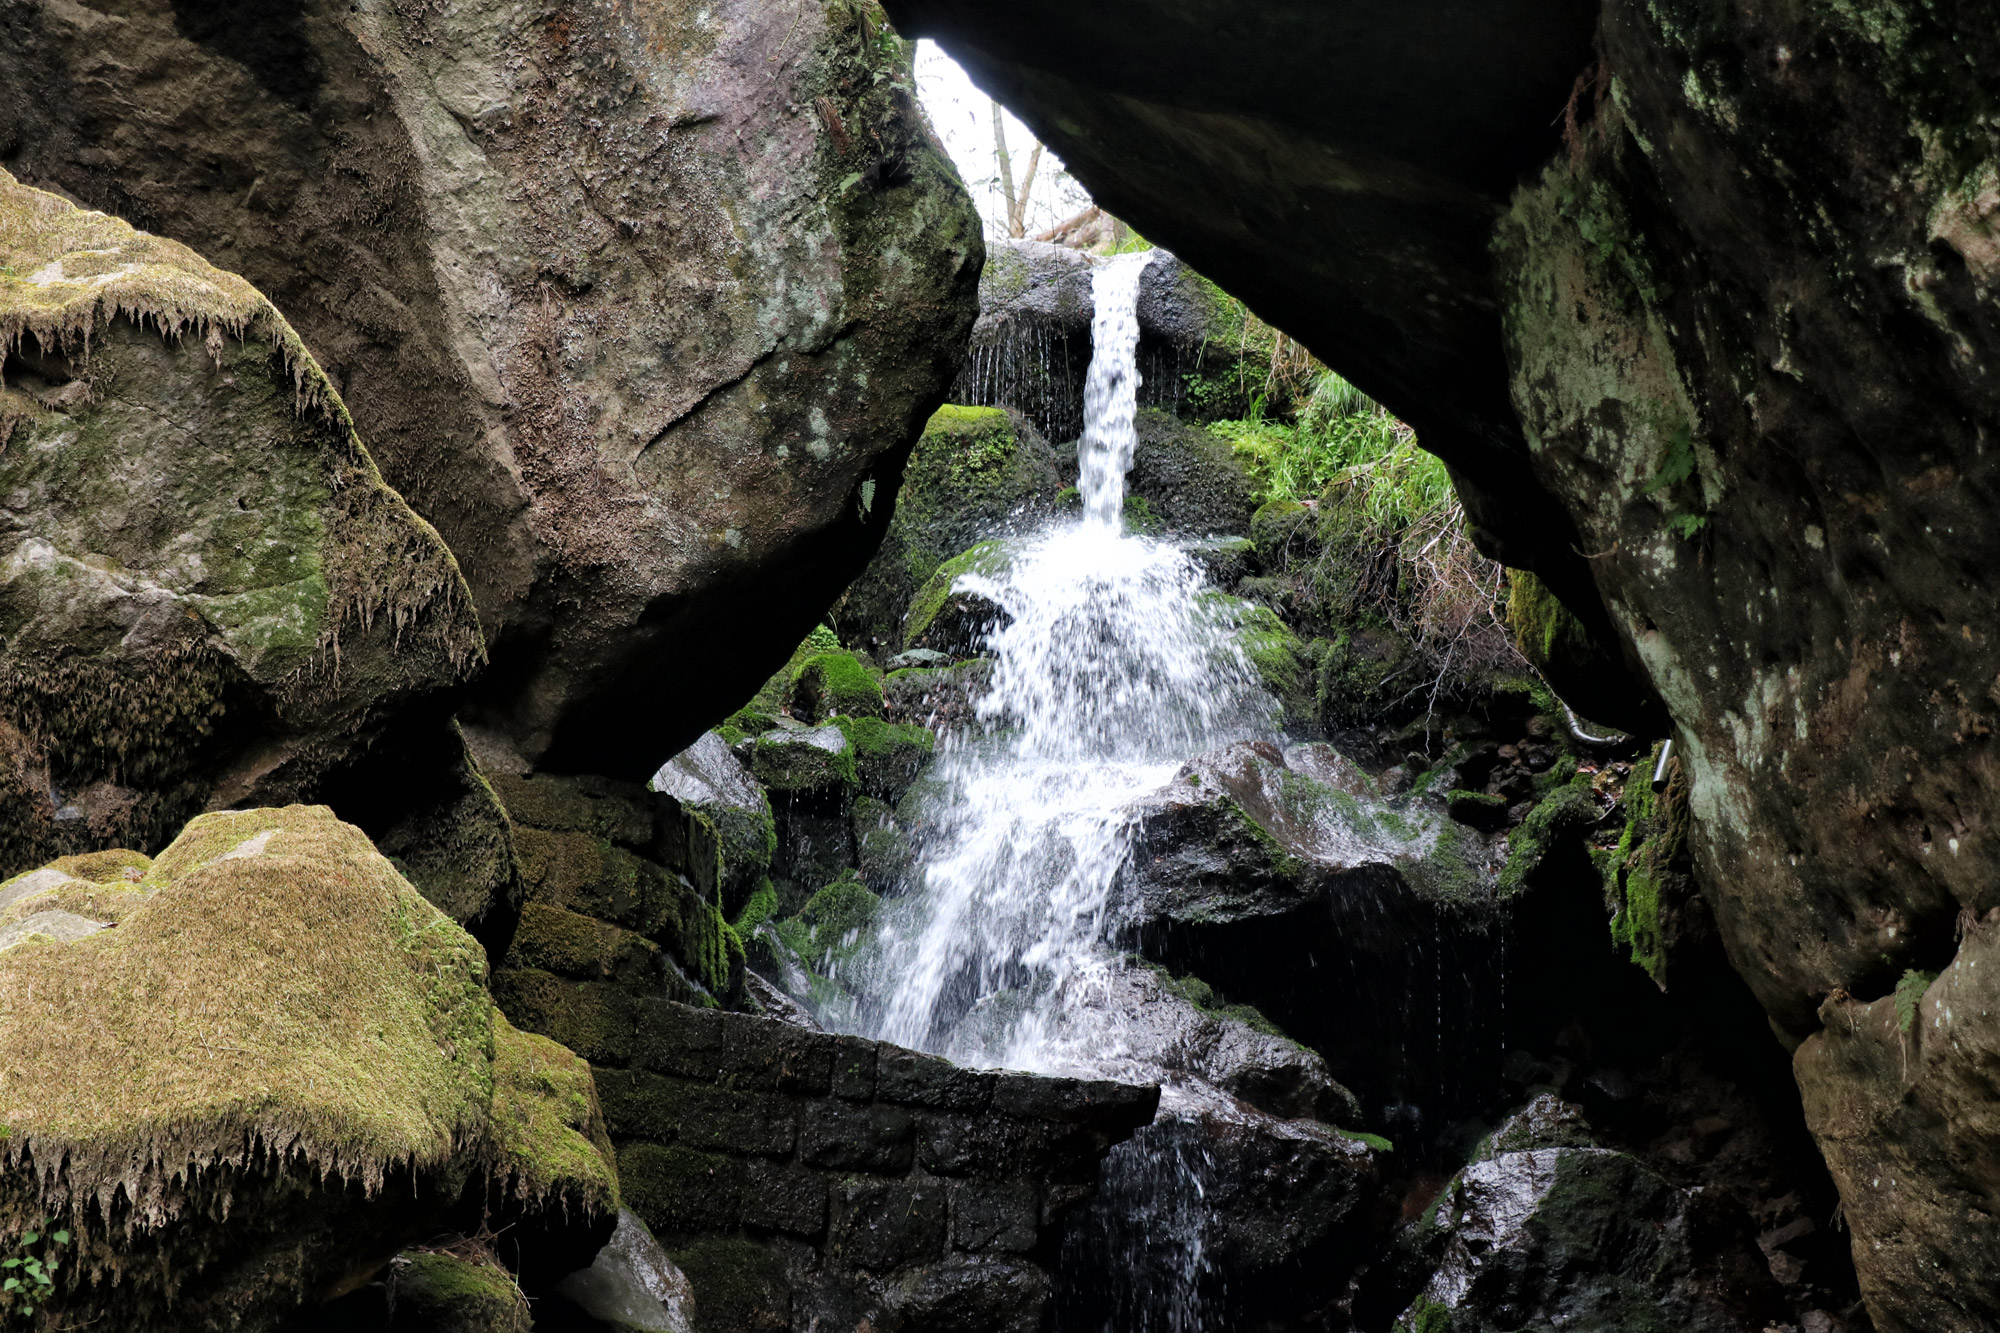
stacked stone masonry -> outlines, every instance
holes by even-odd
[[[517,1027],[556,1039],[589,1061],[615,1148],[624,1199],[666,1245],[694,1283],[699,1333],[870,1326],[881,1333],[960,1327],[1031,1333],[1045,1316],[1062,1215],[1094,1192],[1103,1154],[1154,1118],[1159,1089],[961,1068],[934,1056],[710,1006],[740,997],[741,952],[723,973],[702,959],[734,938],[716,912],[713,829],[670,797],[606,779],[493,774],[493,785],[509,811],[527,890],[518,929],[491,981],[496,999]]]

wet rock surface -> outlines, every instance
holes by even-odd
[[[1047,1261],[1061,1215],[1091,1194],[1104,1152],[1153,1118],[1158,1089],[971,1070],[894,1046],[805,1030],[773,1020],[648,1001],[641,1007],[628,1065],[598,1069],[599,1088],[619,1158],[624,1194],[691,1280],[698,1330],[806,1329],[834,1318],[892,1326],[1036,1329],[1050,1290]]]
[[[1783,1310],[1774,1281],[1747,1236],[1697,1192],[1677,1189],[1633,1156],[1596,1146],[1576,1110],[1546,1095],[1495,1131],[1489,1149],[1451,1180],[1425,1217],[1414,1245],[1435,1251],[1437,1265],[1427,1285],[1396,1324],[1404,1333],[1550,1327],[1729,1330],[1763,1327]]]
[[[0,483],[7,497],[0,535],[0,871],[11,874],[62,853],[122,845],[156,851],[201,809],[317,799],[338,775],[443,727],[447,714],[483,657],[482,636],[452,553],[382,480],[333,385],[278,311],[245,281],[178,245],[0,175],[0,247],[8,272],[37,275],[0,295],[7,386],[0,390]],[[449,764],[418,766],[448,782]],[[423,778],[402,774],[404,788],[422,792]]]
[[[115,13],[34,6],[6,16],[0,94],[15,109],[6,138],[10,170],[196,247],[246,276],[288,313],[350,404],[385,476],[442,535],[463,567],[494,657],[478,691],[478,719],[548,766],[642,779],[734,704],[738,682],[763,677],[861,568],[882,535],[904,456],[955,372],[974,311],[981,243],[971,205],[921,123],[903,46],[870,5],[779,11],[752,2],[634,16],[601,6],[543,12],[482,3],[441,15],[389,6],[317,4],[240,23],[153,1]]]

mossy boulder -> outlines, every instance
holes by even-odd
[[[1128,494],[1144,500],[1165,533],[1180,536],[1248,536],[1256,504],[1251,483],[1230,445],[1202,428],[1180,421],[1165,411],[1141,408],[1135,419],[1137,441],[1127,482]]]
[[[764,790],[718,732],[710,732],[662,766],[650,782],[652,789],[673,796],[684,809],[701,813],[712,823],[720,844],[722,888],[727,910],[737,910],[768,872],[777,845],[773,812]]]
[[[938,566],[911,600],[903,624],[904,643],[965,659],[980,653],[989,634],[1006,622],[1007,615],[997,603],[963,581],[997,577],[1006,571],[1012,554],[1006,541],[997,539],[980,543]]]
[[[827,721],[836,716],[879,718],[884,708],[882,689],[874,674],[852,653],[838,651],[816,654],[801,665],[790,698],[795,712],[804,720],[816,723]]]
[[[1055,453],[1024,417],[998,408],[947,405],[934,414],[912,453],[881,550],[845,595],[835,615],[849,641],[899,646],[905,641],[904,614],[913,598],[942,563],[978,542],[1027,530],[1054,512],[1061,481]]]
[[[285,319],[254,287],[185,248],[0,175],[0,343],[9,364],[0,400],[0,487],[9,497],[0,528],[0,873],[20,870],[65,851],[114,843],[155,850],[202,807],[282,803],[317,794],[332,773],[368,761],[392,722],[437,715],[485,654],[469,592],[444,542],[383,480],[331,384]],[[370,780],[405,787],[418,777],[390,756]]]
[[[486,961],[476,942],[417,893],[357,830],[318,806],[206,814],[131,880],[129,857],[98,888],[133,896],[111,928],[69,942],[41,934],[0,950],[0,986],[37,1002],[0,1011],[0,1072],[9,1091],[0,1118],[9,1173],[0,1194],[0,1245],[8,1246],[40,1217],[60,1218],[74,1239],[47,1307],[77,1321],[152,1328],[171,1303],[176,1328],[218,1329],[265,1323],[380,1255],[436,1234],[496,1220],[545,1248],[594,1244],[593,1227],[608,1232],[617,1189],[588,1069],[563,1047],[512,1031],[485,992]]]
[[[776,792],[832,791],[843,788],[852,789],[858,782],[855,750],[843,728],[830,724],[814,728],[772,730],[757,738],[751,753],[750,770],[767,789]]]
[[[461,1255],[449,1251],[421,1250],[401,1254],[392,1262],[388,1282],[388,1304],[396,1333],[513,1333],[530,1333],[533,1323],[529,1302],[513,1275],[487,1255]]]
[[[851,745],[855,759],[856,776],[860,790],[881,801],[894,805],[910,787],[932,756],[936,736],[924,726],[887,722],[873,716],[842,720],[841,729]]]

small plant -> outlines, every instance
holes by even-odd
[[[1936,973],[1910,969],[1905,971],[1894,990],[1894,1006],[1900,1032],[1908,1035],[1914,1028],[1920,1015],[1924,994],[1936,978]]]
[[[0,1300],[9,1314],[26,1318],[34,1316],[38,1303],[44,1302],[54,1289],[54,1274],[61,1265],[51,1252],[51,1248],[69,1245],[72,1236],[68,1230],[43,1231],[44,1222],[38,1221],[20,1237],[14,1253],[0,1262],[0,1271],[6,1275],[0,1281]]]

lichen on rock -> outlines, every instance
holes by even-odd
[[[311,795],[330,771],[359,760],[387,725],[460,684],[485,650],[455,558],[382,480],[331,385],[286,320],[245,280],[211,266],[185,247],[0,176],[0,336],[12,406],[0,474],[11,500],[0,530],[0,685],[1,744],[18,770],[37,775],[0,801],[0,868],[17,869],[62,851],[115,842],[155,848],[202,805],[281,801]]]

